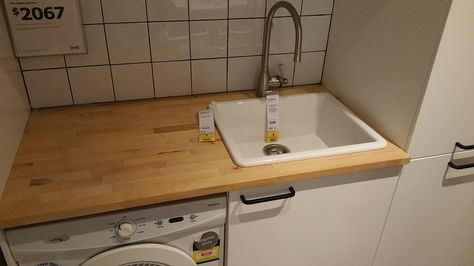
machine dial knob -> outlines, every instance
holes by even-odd
[[[136,225],[132,222],[127,220],[125,221],[120,221],[117,225],[115,229],[116,233],[121,237],[126,238],[130,238],[136,231]]]

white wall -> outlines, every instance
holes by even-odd
[[[14,56],[4,18],[3,15],[0,19],[0,108],[0,196],[3,189],[4,183],[9,174],[10,170],[12,164],[28,118],[30,109],[17,59]],[[0,13],[3,14],[2,6],[0,4]]]
[[[451,0],[420,0],[416,1],[406,0],[336,0],[334,9],[323,79],[323,83],[337,96],[353,110],[358,113],[372,126],[380,131],[402,148],[406,148],[421,99],[423,95],[450,4]]]

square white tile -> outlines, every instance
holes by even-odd
[[[85,25],[84,28],[85,36],[87,44],[88,53],[84,54],[80,54],[68,55],[65,56],[67,65],[70,66],[77,66],[98,65],[109,64],[108,60],[107,47],[106,43],[104,30],[103,25]]]
[[[303,39],[303,51],[317,51],[326,50],[326,47],[329,30],[331,15],[325,16],[314,16],[302,17]]]
[[[28,57],[24,57],[20,58],[20,63],[23,70],[47,69],[50,68],[60,68],[65,66],[64,57],[65,56],[60,55],[57,55],[53,56],[46,56]]]
[[[159,21],[180,20],[188,20],[188,0],[147,0],[148,12],[148,17],[149,21]]]
[[[191,56],[193,59],[206,58],[210,58],[223,57],[227,56],[227,20],[216,20],[214,21],[194,21],[190,22],[191,36]]]
[[[270,53],[293,53],[295,46],[295,30],[292,18],[288,17],[281,17],[273,19],[272,33],[270,47]],[[303,42],[307,36],[303,33]]]
[[[189,0],[190,20],[201,19],[227,19],[227,6],[228,0]]]
[[[150,36],[152,55],[152,61],[158,61],[184,60],[190,58],[189,35],[189,22],[159,22],[155,23],[149,23]]]
[[[321,82],[321,78],[325,56],[325,52],[314,52],[310,53],[302,53],[302,60],[300,63],[296,63],[295,72],[294,85],[316,84]]]
[[[150,62],[150,56],[147,23],[128,23],[126,24],[107,24],[106,27],[107,40],[110,56],[110,60],[112,64],[129,63],[139,63]]]
[[[110,66],[96,66],[94,67],[81,67],[68,69],[71,87],[75,104],[80,104],[100,102],[106,102],[115,101],[110,70]]]
[[[106,23],[121,22],[142,22],[147,21],[146,9],[145,4],[145,0],[102,0],[102,4],[104,16],[104,20]]]
[[[327,14],[332,14],[333,4],[333,0],[304,0],[303,3],[303,15],[308,15]]]
[[[265,17],[266,0],[229,0],[229,18],[244,18],[261,17]]]
[[[270,76],[272,76],[279,75],[288,80],[288,84],[284,85],[285,87],[294,85],[293,84],[294,66],[294,58],[293,54],[285,54],[281,55],[270,55],[269,62],[269,68]]]
[[[258,88],[258,81],[260,72],[261,56],[254,57],[246,57],[228,58],[228,91],[252,90]]]
[[[229,56],[239,56],[258,55],[262,54],[262,47],[264,27],[264,19],[240,19],[236,20],[229,20]]]
[[[69,86],[67,74],[65,69],[55,69],[53,70],[25,71],[24,76],[32,108],[36,108],[57,106],[72,105],[73,103]]]
[[[226,64],[226,59],[214,59],[210,60],[192,60],[192,90],[193,94],[202,94],[209,93],[226,92],[226,73],[227,69]]]
[[[301,11],[302,0],[285,0],[288,2],[293,5],[293,6],[300,15]],[[266,14],[268,14],[273,5],[279,1],[281,0],[267,0]],[[287,10],[282,8],[283,9],[278,10],[275,15],[277,17],[286,16],[290,16],[290,14]],[[308,1],[310,0],[306,0],[304,1]]]
[[[156,97],[167,97],[176,96],[191,95],[191,80],[190,61],[180,61],[176,62],[172,62],[154,63],[153,67],[155,83],[155,91]]]
[[[82,20],[83,24],[102,23],[103,21],[101,5],[100,0],[80,0],[80,4],[81,10]]]
[[[141,99],[154,98],[153,78],[151,62],[145,64],[138,64],[116,65],[112,65],[112,72],[113,82],[116,98],[117,101]]]

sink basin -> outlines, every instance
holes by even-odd
[[[212,102],[209,107],[214,111],[216,124],[227,148],[233,160],[237,165],[245,167],[285,162],[319,157],[345,154],[386,148],[387,142],[365,123],[358,118],[335,98],[331,94],[323,92],[284,96],[280,96],[280,141],[276,143],[276,150],[283,152],[282,154],[274,154],[280,152],[271,152],[275,146],[266,147],[269,143],[265,143],[266,107],[264,98],[234,101]],[[276,155],[266,155],[264,149],[269,152]],[[283,149],[280,144],[287,148],[287,154]]]

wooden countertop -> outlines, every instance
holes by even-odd
[[[290,182],[325,176],[407,164],[410,156],[390,142],[385,149],[339,156],[328,157],[248,168],[237,167],[232,161],[220,137],[213,143],[198,143],[197,138],[197,111],[206,108],[210,101],[254,98],[254,92],[242,92],[163,99],[87,105],[36,110],[32,113],[3,194],[0,200],[0,228],[7,228],[80,216],[194,197],[271,184]],[[281,94],[301,93],[325,90],[318,86],[307,86],[285,90]]]

